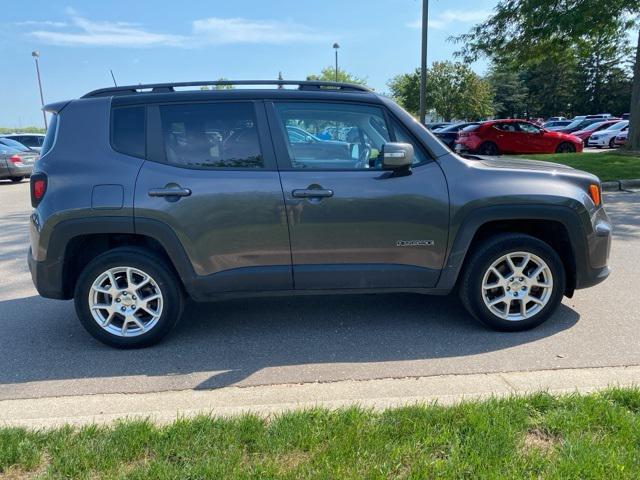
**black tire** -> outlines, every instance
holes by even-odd
[[[459,295],[465,307],[475,318],[488,327],[500,331],[520,331],[533,328],[543,323],[556,311],[562,299],[565,289],[565,271],[561,260],[555,250],[546,243],[534,237],[523,234],[500,234],[486,240],[471,252],[459,284]],[[494,262],[504,255],[518,251],[528,252],[542,259],[548,265],[553,281],[553,286],[547,303],[537,313],[523,320],[507,320],[496,315],[484,304],[482,283],[484,276]]]
[[[11,177],[10,180],[11,182],[16,183],[20,183],[24,178],[25,177]]]
[[[487,141],[489,142],[486,142],[482,143],[478,150],[479,154],[483,155],[492,156],[496,156],[500,154],[498,147],[495,143]]]
[[[576,149],[574,145],[568,142],[561,142],[556,149],[556,153],[575,153]]]
[[[118,348],[141,348],[150,346],[160,341],[177,323],[182,315],[184,304],[184,295],[181,284],[174,270],[161,258],[153,253],[141,248],[129,247],[121,247],[106,252],[98,256],[89,263],[81,273],[76,284],[75,293],[75,306],[78,317],[85,329],[96,339],[110,346]],[[142,271],[153,278],[163,297],[163,306],[161,315],[153,327],[148,331],[135,336],[118,336],[102,328],[93,317],[89,303],[89,294],[94,281],[107,270],[118,267],[132,267]]]
[[[615,137],[613,137],[609,142],[609,147],[610,149],[614,149],[616,148],[615,141]]]

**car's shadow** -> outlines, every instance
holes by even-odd
[[[173,388],[213,388],[241,383],[254,374],[270,367],[301,366],[302,376],[286,377],[306,381],[325,380],[314,368],[319,364],[336,364],[337,372],[345,368],[343,364],[439,359],[469,356],[513,347],[554,335],[573,326],[580,316],[564,304],[548,322],[534,330],[518,333],[499,333],[487,330],[469,317],[459,304],[457,297],[428,297],[411,294],[378,294],[371,295],[326,296],[242,299],[208,304],[189,304],[183,321],[161,344],[148,349],[122,351],[103,346],[84,332],[75,316],[72,302],[57,302],[35,297],[0,302],[0,365],[0,398],[7,395],[2,389],[12,385],[49,380],[88,379],[128,376],[155,377],[194,375],[191,381],[174,384]],[[396,375],[412,375],[398,366]]]

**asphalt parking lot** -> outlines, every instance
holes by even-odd
[[[133,351],[111,350],[91,338],[80,326],[71,303],[39,298],[32,285],[26,264],[28,244],[27,222],[29,213],[28,184],[0,183],[0,359],[0,400],[100,393],[121,393],[213,388],[231,385],[253,385],[428,376],[432,375],[631,365],[640,365],[638,293],[635,286],[640,284],[640,193],[617,193],[604,196],[616,229],[611,264],[614,272],[608,281],[594,288],[577,292],[573,299],[565,299],[558,313],[544,325],[532,331],[520,333],[497,333],[487,330],[468,317],[455,296],[443,298],[404,294],[256,299],[190,305],[184,320],[164,342],[150,349]]]

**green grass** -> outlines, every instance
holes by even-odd
[[[595,174],[603,181],[607,181],[627,179],[636,179],[640,178],[640,155],[614,151],[616,152],[593,153],[557,154],[535,155],[526,155],[525,158],[554,162],[563,164]]]
[[[593,478],[640,478],[640,389],[614,389],[597,394],[554,397],[544,393],[522,398],[494,399],[445,407],[431,405],[388,410],[380,413],[355,408],[332,411],[318,409],[289,413],[266,420],[253,416],[225,419],[201,417],[160,427],[144,421],[123,421],[108,427],[67,428],[36,432],[20,429],[0,429],[0,478],[121,478],[144,479],[257,478],[322,479],[451,478],[532,478],[582,479]]]

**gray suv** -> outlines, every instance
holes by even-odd
[[[459,157],[394,102],[361,86],[328,82],[244,81],[142,85],[95,90],[79,99],[46,105],[52,120],[31,180],[31,246],[29,264],[35,286],[44,298],[73,299],[82,325],[98,340],[116,347],[143,347],[159,341],[179,320],[186,297],[203,301],[242,296],[295,294],[407,292],[444,295],[456,290],[470,314],[492,329],[513,331],[533,328],[547,319],[573,290],[592,286],[607,278],[612,226],[602,205],[599,179],[593,175],[557,164],[505,158]],[[245,88],[203,90],[175,88],[234,83]]]

